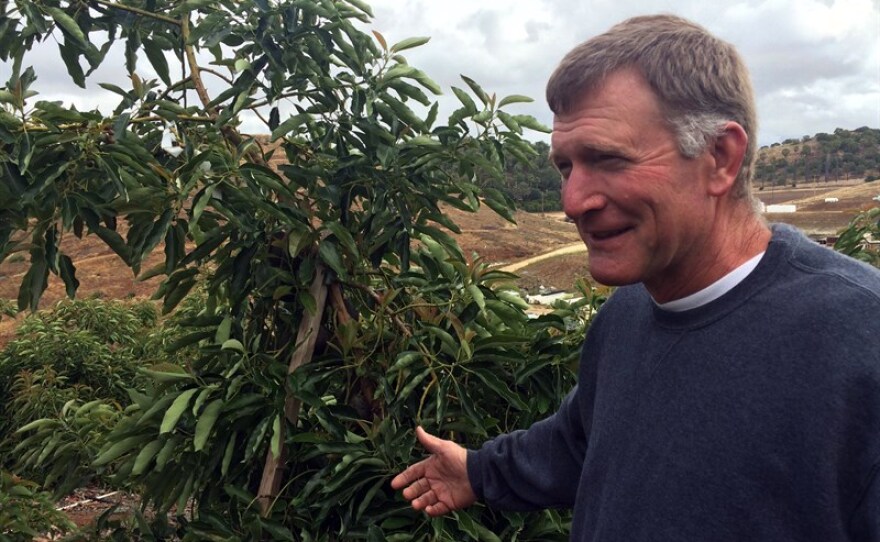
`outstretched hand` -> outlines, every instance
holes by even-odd
[[[451,441],[441,439],[427,433],[420,427],[416,427],[416,435],[419,441],[431,455],[427,458],[410,466],[392,480],[391,485],[394,490],[403,489],[403,497],[410,501],[414,510],[424,510],[429,516],[439,516],[471,505],[477,500],[469,482],[466,463],[467,453],[464,448]]]

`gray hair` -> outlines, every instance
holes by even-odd
[[[709,113],[701,114],[687,114],[666,118],[676,135],[678,147],[682,155],[688,158],[696,158],[718,137],[723,134],[725,125],[730,119],[720,115]]]

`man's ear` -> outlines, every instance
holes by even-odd
[[[748,143],[748,136],[740,124],[731,121],[726,124],[721,132],[707,150],[713,158],[712,169],[709,182],[709,191],[712,196],[721,196],[729,192],[734,185],[743,163],[745,153]]]

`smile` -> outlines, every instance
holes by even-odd
[[[615,237],[624,233],[630,230],[632,228],[620,228],[622,229],[600,231],[596,231],[589,234],[594,239],[599,241],[609,239]]]

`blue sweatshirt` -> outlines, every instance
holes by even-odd
[[[602,308],[588,331],[581,358],[579,384],[563,402],[557,413],[525,430],[498,437],[468,454],[468,475],[478,498],[499,509],[573,508],[572,541],[880,541],[880,271],[815,244],[790,226],[774,225],[772,241],[757,268],[741,283],[717,300],[696,309],[675,313],[659,309],[641,284],[620,288]]]

